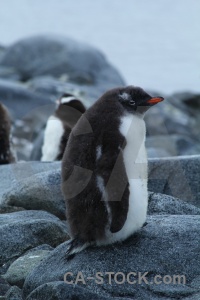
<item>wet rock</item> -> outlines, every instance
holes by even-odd
[[[47,259],[38,266],[27,276],[23,289],[23,294],[25,298],[32,293],[37,295],[36,291],[42,291],[42,297],[47,296],[52,289],[52,282],[56,282],[63,281],[66,272],[72,272],[72,276],[66,277],[67,279],[75,283],[78,272],[82,273],[86,284],[82,281],[77,282],[77,285],[86,288],[88,292],[107,297],[121,297],[125,299],[167,299],[182,298],[194,295],[198,293],[198,289],[189,285],[199,276],[200,260],[200,216],[184,215],[170,215],[160,216],[157,215],[148,217],[148,224],[137,233],[122,243],[104,247],[91,247],[74,256],[70,261],[66,259],[66,250],[67,244],[64,243],[51,252]],[[175,280],[174,275],[182,275],[179,284],[163,284],[159,288],[155,281],[155,275],[161,274],[163,281],[165,275],[171,275],[171,280]],[[127,275],[130,272],[136,272],[135,276],[130,278],[131,281],[136,280],[135,284],[128,283],[125,275],[125,282],[119,285],[116,281],[122,282],[123,278],[120,274],[116,277],[116,272],[121,272]],[[101,284],[96,283],[101,280],[95,277],[96,272],[102,272],[102,280]],[[114,272],[110,280],[112,284],[109,284],[107,272]],[[139,280],[139,272],[145,275],[146,280]],[[94,280],[86,279],[94,275]],[[51,282],[50,287],[47,285]]]
[[[45,243],[50,245],[53,247],[57,246],[68,238],[66,227],[58,218],[46,212],[42,211],[22,211],[18,212],[0,215],[0,234],[1,238],[0,257],[0,264],[5,263],[13,258],[16,258],[20,256],[26,251],[37,246]]]

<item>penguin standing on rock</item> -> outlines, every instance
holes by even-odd
[[[78,120],[85,111],[85,107],[80,100],[71,94],[66,94],[66,92],[63,96],[56,101],[57,107],[55,111],[54,115],[50,116],[47,123],[44,134],[44,142],[42,148],[42,156],[41,161],[50,161],[61,160],[65,149],[68,138],[72,128],[76,124]]]
[[[11,122],[8,111],[7,110],[5,106],[1,103],[0,104],[0,165],[3,164],[15,163],[15,158],[13,152],[11,142]]]
[[[62,162],[62,189],[66,204],[67,218],[69,225],[71,237],[72,238],[69,242],[67,252],[68,256],[81,251],[90,245],[105,245],[124,240],[134,233],[144,225],[146,219],[148,199],[147,180],[147,158],[145,146],[146,127],[143,118],[146,111],[152,106],[164,100],[162,97],[152,97],[142,89],[138,87],[129,86],[122,88],[116,88],[107,92],[92,106],[85,112],[74,127],[70,135],[67,146],[65,150]]]

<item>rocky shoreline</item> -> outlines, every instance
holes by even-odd
[[[70,260],[66,259],[65,253],[69,237],[67,223],[65,219],[65,206],[61,192],[60,162],[40,162],[42,137],[45,122],[55,107],[54,100],[65,92],[71,92],[79,96],[88,108],[104,91],[115,86],[126,85],[119,73],[98,50],[70,39],[47,36],[28,38],[8,47],[0,47],[0,99],[8,108],[12,116],[14,144],[17,149],[18,159],[24,161],[13,164],[0,166],[0,299],[12,300],[51,299],[108,299],[124,300],[133,299],[166,300],[173,299],[196,300],[200,298],[200,151],[200,138],[199,134],[200,122],[200,95],[189,93],[181,93],[165,97],[165,103],[155,108],[146,116],[147,128],[147,148],[149,159],[149,200],[147,224],[140,231],[123,243],[105,247],[90,247]],[[181,275],[186,277],[186,283],[151,283],[156,275],[165,276]],[[119,283],[129,272],[142,273],[148,272],[145,280],[131,284],[125,280],[124,284]],[[102,282],[98,283],[93,280],[80,281],[75,284],[76,275],[79,271],[86,278],[95,276],[96,272],[102,272]],[[74,273],[69,279],[74,281],[71,285],[64,282],[64,275],[68,272]],[[105,272],[113,272],[110,285]],[[124,274],[118,277],[118,284],[115,275],[118,271]],[[157,92],[151,92],[155,95],[162,94]]]

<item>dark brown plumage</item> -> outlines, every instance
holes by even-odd
[[[106,228],[112,233],[120,231],[126,221],[129,205],[128,201],[129,197],[129,184],[125,168],[123,157],[123,150],[126,145],[126,140],[119,130],[120,124],[120,119],[125,112],[136,114],[145,112],[151,104],[147,102],[153,98],[141,89],[130,86],[125,88],[118,88],[111,90],[106,93],[91,107],[85,112],[74,127],[70,135],[64,154],[62,162],[62,190],[66,203],[67,219],[70,226],[72,240],[67,253],[69,254],[77,252],[84,248],[84,245],[90,244],[106,239]],[[98,178],[102,178],[104,184],[106,188],[106,196],[100,191],[101,181],[97,185]],[[98,156],[98,147],[100,147],[102,154]],[[109,202],[109,212],[105,202]],[[111,217],[110,225],[108,220]]]
[[[11,123],[9,115],[7,110],[5,106],[1,103],[0,104],[0,164],[7,164],[15,162],[15,159],[12,153],[11,146],[10,135],[11,127]]]

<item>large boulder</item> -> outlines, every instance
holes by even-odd
[[[0,194],[0,204],[2,201],[2,195],[7,192],[10,191],[15,184],[27,179],[30,177],[40,173],[52,170],[56,170],[61,167],[60,166],[60,162],[42,162],[44,163],[38,162],[20,162],[22,163],[18,163],[6,165],[1,165],[0,168],[0,181],[1,185]]]
[[[149,178],[148,185],[149,191],[170,195],[178,198],[189,203],[200,207],[200,183],[200,155],[194,155],[195,156],[172,157],[174,158],[149,159]]]
[[[103,54],[96,49],[86,44],[67,38],[56,36],[44,36],[37,36],[24,39],[7,48],[3,56],[0,61],[1,65],[14,68],[20,73],[23,80],[27,80],[34,77],[42,75],[51,75],[55,77],[66,75],[69,81],[76,82],[80,84],[95,84],[102,81],[109,81],[114,85],[121,85],[124,83],[118,72],[108,63]]]
[[[20,256],[27,250],[43,244],[48,244],[54,247],[65,241],[68,237],[66,225],[56,217],[46,212],[42,211],[22,211],[18,212],[5,214],[0,215],[0,234],[1,238],[0,257],[0,265],[1,265],[12,259]]]
[[[63,198],[61,191],[61,183],[60,170],[57,171],[53,170],[51,171],[43,172],[29,177],[25,179],[19,181],[12,185],[12,188],[2,196],[1,204],[12,206],[22,207],[26,209],[39,210],[44,210],[49,212],[53,214],[62,219],[65,219],[65,206]]]
[[[157,215],[148,217],[148,224],[137,233],[121,244],[116,244],[111,246],[99,247],[92,247],[85,250],[78,254],[70,260],[66,260],[66,250],[67,244],[63,243],[50,253],[47,259],[34,269],[26,278],[23,289],[23,294],[25,299],[35,299],[31,295],[37,295],[38,300],[43,299],[52,293],[53,285],[55,294],[56,282],[58,287],[60,281],[64,281],[64,275],[68,272],[72,272],[65,279],[72,282],[68,284],[73,286],[75,282],[85,289],[85,293],[95,293],[102,296],[114,299],[145,299],[153,300],[157,299],[182,299],[199,293],[200,289],[197,284],[193,284],[198,281],[200,265],[200,216],[184,215],[168,215],[160,216]],[[131,284],[127,280],[127,274],[131,272],[136,272],[130,277],[130,281],[136,280],[136,283]],[[63,299],[67,297],[68,289],[63,286],[62,291]],[[114,272],[111,277],[109,285],[109,276],[105,272]],[[175,275],[181,275],[179,284]],[[96,272],[100,272],[101,279],[96,277]],[[158,279],[159,284],[157,284],[155,275],[160,275]],[[141,278],[145,273],[145,277]],[[59,291],[61,294],[61,287]]]

